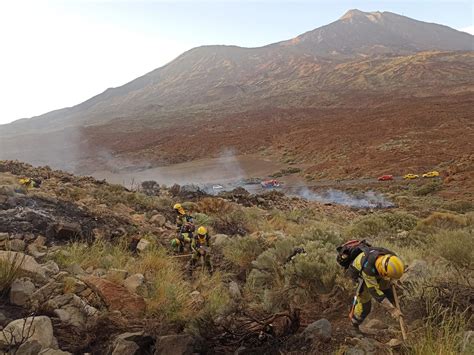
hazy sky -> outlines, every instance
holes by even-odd
[[[365,11],[390,11],[424,21],[439,23],[474,33],[474,8],[472,0],[416,1],[402,0],[380,1],[322,1],[314,0],[284,1],[272,0],[249,1],[241,0],[202,1],[90,0],[36,0],[32,1],[12,0],[0,0],[0,124],[23,118],[42,114],[52,110],[74,105],[102,92],[107,88],[119,86],[168,62],[184,51],[196,46],[207,44],[230,44],[253,47],[267,44],[290,38],[336,20],[349,9],[356,8]]]

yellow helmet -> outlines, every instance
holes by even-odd
[[[396,256],[391,254],[386,254],[388,255],[384,255],[377,257],[375,265],[377,270],[380,275],[385,278],[400,279],[403,274],[404,270],[404,263],[400,258]]]
[[[200,226],[197,231],[197,234],[200,235],[206,235],[207,233],[208,232],[206,227],[202,226]]]
[[[177,203],[173,206],[173,209],[180,213],[181,214],[183,214],[184,216],[185,212],[185,211],[181,204]]]

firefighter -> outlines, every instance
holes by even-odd
[[[359,286],[350,315],[351,322],[358,331],[359,326],[369,314],[371,310],[371,299],[373,298],[378,302],[389,312],[391,316],[397,319],[403,315],[395,305],[395,301],[391,283],[394,280],[400,279],[404,272],[404,262],[393,252],[384,248],[373,247],[364,242],[350,241],[338,249],[338,262],[343,266],[347,268],[347,274],[355,280],[359,280]]]
[[[190,275],[191,275],[199,259],[201,259],[209,273],[212,274],[213,270],[212,269],[210,253],[210,246],[211,248],[210,237],[206,227],[200,226],[197,231],[197,233],[193,239],[191,245],[192,252],[192,256],[189,265],[189,271]]]
[[[189,228],[184,226],[191,225],[195,226],[194,225],[193,217],[186,213],[184,209],[181,204],[177,203],[173,206],[173,208],[176,214],[176,223],[177,229],[180,233],[181,232],[186,228],[190,229]]]

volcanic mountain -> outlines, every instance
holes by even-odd
[[[257,48],[244,48],[233,46],[203,46],[187,51],[168,64],[117,88],[112,88],[76,106],[55,111],[29,119],[24,119],[0,127],[0,159],[19,159],[38,164],[45,164],[82,172],[93,172],[112,157],[124,164],[113,168],[163,165],[218,155],[224,148],[233,148],[238,154],[265,151],[278,157],[291,156],[294,161],[306,164],[308,174],[318,175],[324,169],[327,176],[358,175],[381,171],[387,168],[430,167],[462,154],[473,152],[473,127],[472,116],[474,81],[474,36],[441,25],[422,22],[388,12],[366,12],[352,9],[338,20],[292,39]]]

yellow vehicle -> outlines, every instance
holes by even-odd
[[[410,173],[403,176],[404,179],[415,179],[419,178],[419,175],[414,174]]]
[[[428,178],[439,177],[440,175],[438,171],[432,171],[428,172],[422,175],[423,178]]]

